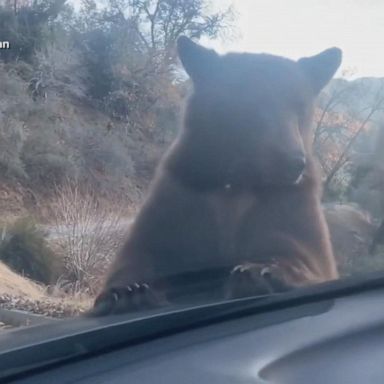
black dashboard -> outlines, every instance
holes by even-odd
[[[330,300],[319,301],[230,320],[162,337],[152,339],[92,357],[53,366],[49,369],[17,378],[13,382],[39,384],[58,383],[107,384],[128,383],[151,384],[155,383],[218,384],[235,383],[272,384],[378,384],[384,382],[384,288]]]

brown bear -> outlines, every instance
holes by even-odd
[[[130,311],[170,303],[188,303],[276,291],[336,279],[338,275],[327,228],[320,204],[321,191],[320,180],[312,153],[312,138],[311,123],[315,98],[333,76],[341,61],[341,51],[337,48],[331,48],[315,56],[294,61],[268,54],[231,53],[222,55],[198,45],[185,37],[180,37],[177,44],[179,56],[186,71],[192,80],[194,89],[186,108],[183,128],[160,164],[149,195],[135,221],[125,244],[112,265],[101,293],[96,300],[93,314],[98,315]]]

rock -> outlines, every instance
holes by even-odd
[[[337,260],[341,274],[349,274],[352,265],[355,266],[363,258],[370,258],[369,249],[378,225],[374,223],[369,213],[359,208],[359,206],[350,204],[324,204],[324,211],[329,228],[335,256]]]

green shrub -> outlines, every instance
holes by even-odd
[[[46,284],[52,283],[57,279],[61,272],[61,264],[55,255],[47,245],[44,236],[31,219],[27,218],[23,218],[16,221],[8,230],[0,244],[0,259],[13,270],[36,281]]]

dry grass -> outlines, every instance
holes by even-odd
[[[0,307],[8,309],[16,309],[52,317],[69,317],[76,316],[84,312],[92,306],[93,299],[85,295],[61,295],[61,297],[55,292],[57,296],[48,295],[47,288],[13,272],[7,266],[0,262]]]
[[[0,294],[6,294],[10,295],[27,297],[31,299],[40,299],[45,296],[44,290],[41,286],[26,278],[17,274],[14,272],[1,262],[0,263]]]
[[[47,294],[47,288],[17,274],[0,262],[0,306],[1,308],[22,310],[37,314],[40,314],[52,317],[70,317],[78,315],[84,312],[91,307],[93,299],[86,295],[81,294],[73,295],[69,295],[59,294],[56,289],[54,296]]]
[[[53,239],[56,248],[63,256],[67,273],[63,280],[64,285],[73,284],[71,291],[76,292],[87,290],[91,294],[98,289],[100,278],[104,273],[116,251],[121,246],[126,230],[123,224],[123,211],[117,207],[102,205],[89,188],[82,188],[77,184],[68,181],[56,189],[55,199],[51,206],[52,210],[52,217],[55,223],[56,238]]]

